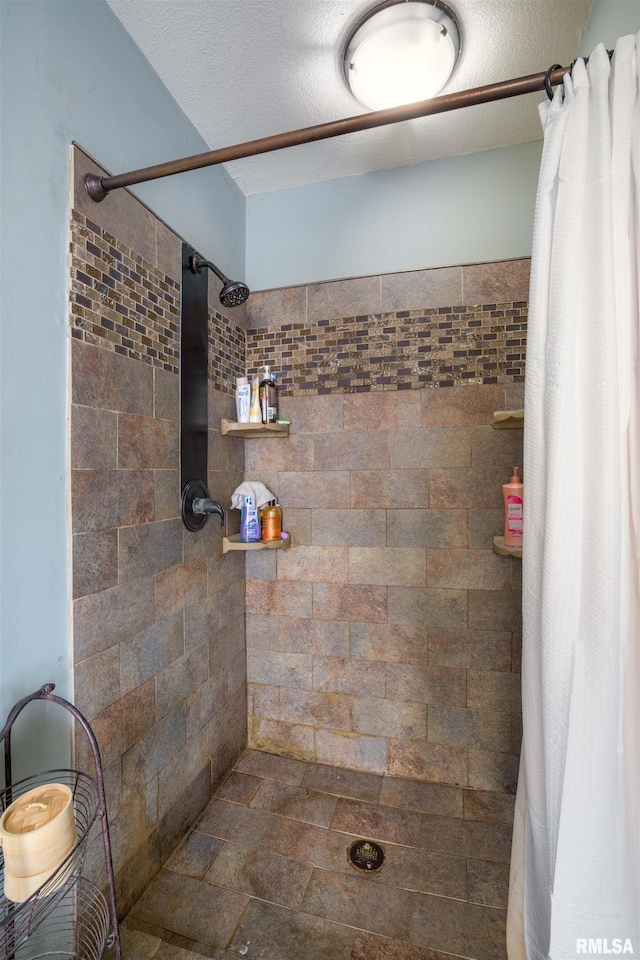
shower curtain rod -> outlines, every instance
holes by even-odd
[[[404,121],[452,111],[461,108],[514,97],[533,92],[546,90],[551,97],[551,86],[559,84],[574,65],[563,67],[556,64],[545,72],[504,81],[446,95],[415,103],[354,116],[259,139],[171,161],[113,176],[101,177],[94,174],[86,174],[84,180],[86,191],[95,202],[100,202],[113,190],[152,180],[281,149]]]

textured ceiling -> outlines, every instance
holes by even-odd
[[[375,0],[108,0],[109,4],[185,113],[212,149],[364,112],[344,85],[341,69],[341,52],[351,26]],[[229,163],[226,169],[246,195],[270,191],[539,139],[541,135],[537,111],[541,94],[531,95],[289,149]],[[542,71],[554,63],[568,64],[575,58],[593,0],[450,0],[462,25],[462,55],[445,93]]]

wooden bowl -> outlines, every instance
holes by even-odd
[[[9,806],[0,819],[0,840],[4,853],[4,895],[14,902],[23,902],[48,880],[66,858],[77,842],[77,834],[71,790],[65,784],[53,783],[39,786],[22,795]],[[68,877],[73,867],[70,861],[69,868],[61,873],[47,893],[57,889]]]

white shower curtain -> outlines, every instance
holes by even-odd
[[[580,60],[550,103],[540,107],[545,138],[535,217],[526,372],[524,478],[525,483],[523,704],[524,736],[516,809],[507,938],[509,960],[571,960],[583,957],[640,956],[639,617],[639,312],[640,132],[638,78],[640,35],[619,39],[611,63],[604,47],[596,48],[586,67]]]

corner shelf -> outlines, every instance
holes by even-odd
[[[524,409],[518,409],[520,410],[498,411],[493,412],[493,427],[497,429],[510,429],[523,428],[524,424]]]
[[[493,539],[493,552],[501,556],[511,556],[517,558],[522,558],[522,546],[510,546],[506,545],[503,536],[495,536]]]
[[[222,549],[223,555],[231,551],[251,551],[267,549],[289,549],[291,545],[291,535],[286,539],[282,539],[274,541],[241,542],[239,533],[228,536],[224,536],[222,540]]]
[[[285,438],[289,436],[289,424],[264,423],[240,423],[224,419],[221,420],[221,435],[247,439],[256,438]]]

